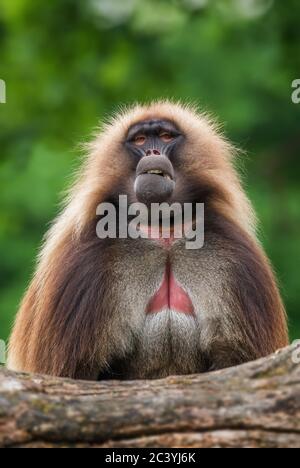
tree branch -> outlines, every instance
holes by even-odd
[[[17,374],[4,369],[0,370],[0,447],[186,447],[300,447],[300,367],[291,356],[300,353],[294,345],[268,357],[245,365],[208,374],[170,377],[162,380],[85,382],[41,376]]]

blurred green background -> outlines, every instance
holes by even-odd
[[[195,101],[225,122],[225,132],[234,142],[247,151],[244,161],[246,187],[261,219],[260,236],[278,274],[290,320],[291,338],[300,338],[300,291],[298,278],[300,254],[300,186],[300,105],[291,103],[292,81],[300,77],[300,0],[168,0],[52,0],[48,2],[37,0],[0,0],[0,76],[7,84],[7,104],[0,104],[0,262],[0,338],[7,338],[19,302],[33,272],[36,253],[49,222],[57,212],[62,191],[70,181],[72,172],[80,158],[75,145],[87,139],[98,122],[121,104],[161,97],[172,97]]]

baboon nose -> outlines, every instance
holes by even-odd
[[[161,154],[159,150],[155,149],[150,149],[146,151],[146,156],[151,156],[155,155],[156,156],[160,156]]]

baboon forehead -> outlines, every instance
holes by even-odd
[[[160,121],[169,122],[179,129],[183,133],[187,135],[191,135],[199,132],[212,135],[218,133],[218,127],[213,119],[193,105],[187,104],[183,104],[179,102],[163,101],[159,101],[146,104],[139,104],[129,107],[124,107],[109,120],[106,129],[109,133],[114,130],[120,137],[124,137],[127,133],[129,129],[142,122],[153,121]]]

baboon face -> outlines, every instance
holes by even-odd
[[[153,119],[140,122],[130,127],[125,142],[125,147],[131,159],[134,173],[134,179],[133,190],[136,197],[137,201],[143,203],[148,206],[152,203],[161,203],[166,202],[171,204],[175,202],[183,203],[200,201],[199,184],[194,183],[193,178],[184,172],[185,161],[184,149],[187,142],[187,137],[182,129],[181,129],[174,123],[168,120],[157,119]]]
[[[166,202],[171,199],[176,187],[176,157],[178,154],[180,145],[184,137],[180,131],[172,122],[154,119],[138,123],[130,128],[127,137],[126,146],[130,154],[135,161],[136,174],[134,188],[138,201],[146,204]]]

